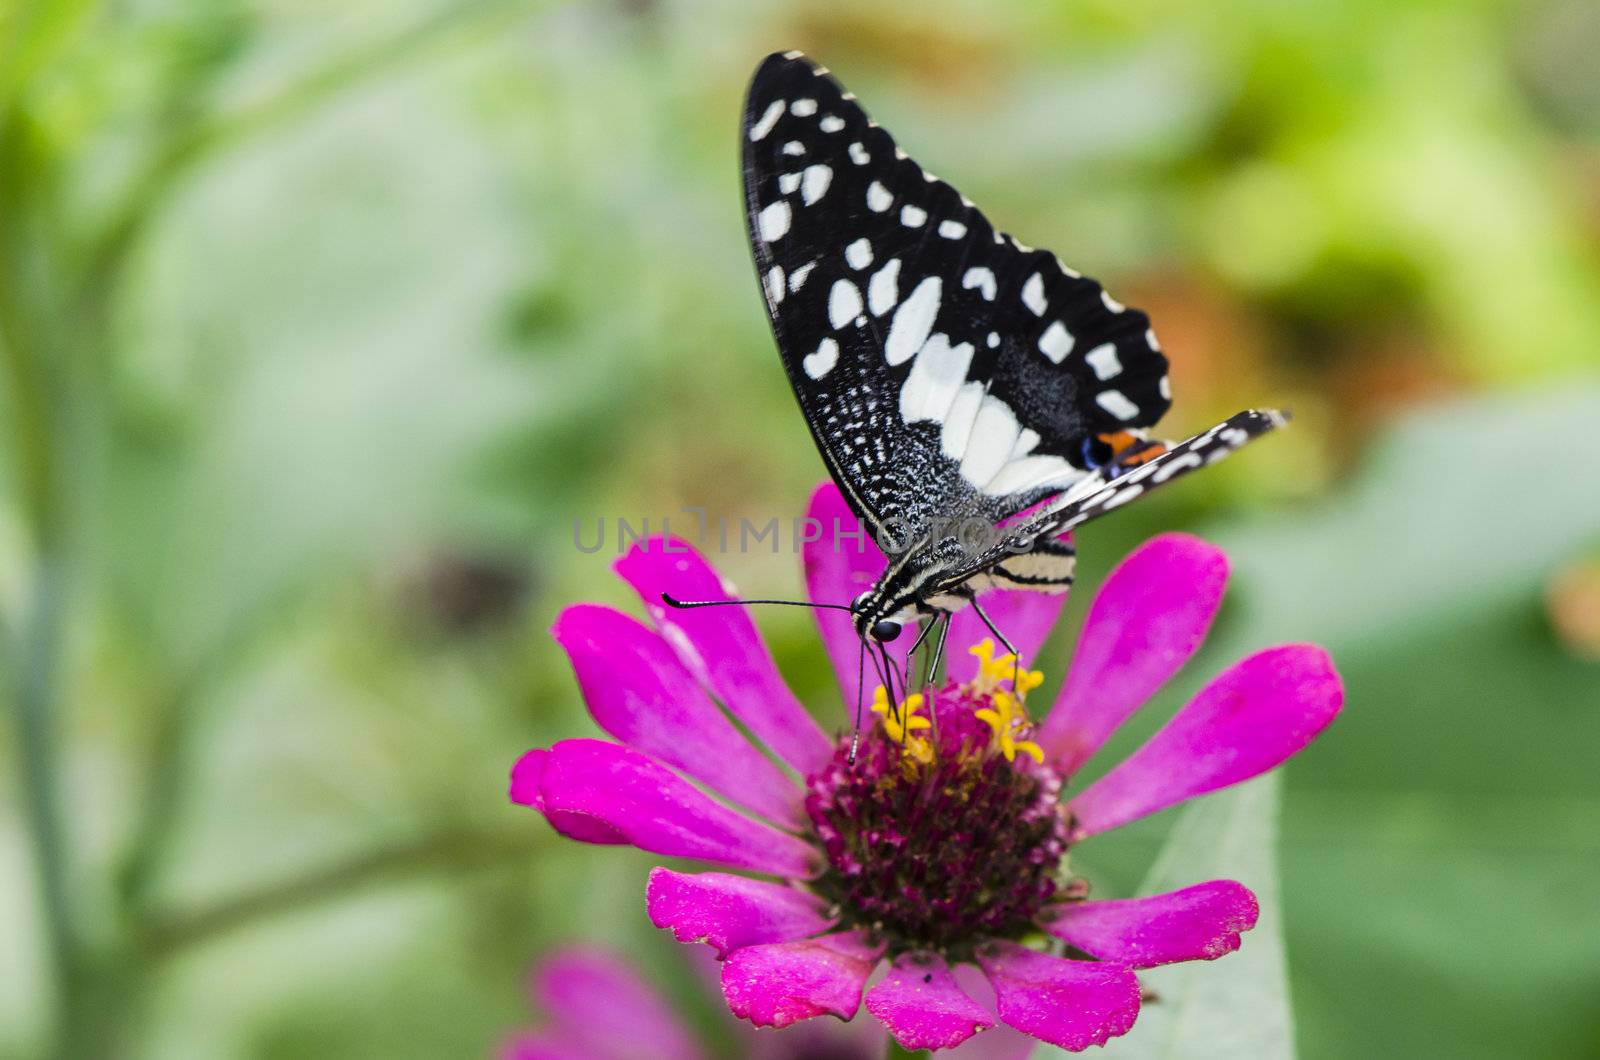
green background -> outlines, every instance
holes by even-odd
[[[0,739],[0,1054],[144,1057],[472,1057],[528,1022],[525,969],[556,943],[620,944],[712,1036],[720,1017],[642,909],[643,854],[564,843],[504,798],[506,769],[522,749],[593,730],[546,628],[567,602],[630,602],[600,554],[574,548],[574,520],[691,525],[686,504],[732,521],[798,514],[821,471],[773,353],[742,231],[735,139],[744,80],[767,51],[799,46],[836,71],[913,154],[1029,243],[1049,247],[1152,315],[1173,364],[1175,436],[1254,403],[1292,406],[1294,429],[1078,535],[1085,562],[1072,622],[1114,559],[1158,529],[1194,528],[1229,548],[1236,581],[1211,647],[1114,745],[1129,749],[1208,675],[1253,646],[1311,638],[1331,648],[1349,686],[1343,718],[1283,775],[1277,849],[1295,1043],[1303,1056],[1600,1056],[1600,647],[1555,617],[1600,613],[1600,590],[1560,576],[1600,561],[1600,17],[1584,0],[1344,3],[598,3],[10,2],[0,4],[0,618],[7,709]],[[844,718],[807,617],[760,615],[785,672],[830,727]],[[1169,813],[1084,848],[1099,894],[1134,892],[1172,823]],[[785,549],[714,557],[749,594],[799,593],[798,559]],[[1152,1050],[1143,1022],[1124,1044],[1168,1055],[1206,1055],[1204,1033]],[[1052,691],[1071,652],[1065,625],[1041,659]]]

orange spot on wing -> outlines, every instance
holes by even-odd
[[[1119,462],[1125,467],[1136,467],[1156,458],[1167,452],[1167,448],[1163,443],[1156,442],[1148,444],[1146,448],[1131,454]]]
[[[1137,467],[1167,452],[1167,447],[1162,443],[1141,438],[1129,431],[1113,432],[1096,436],[1111,448],[1113,454],[1111,463],[1124,468]]]

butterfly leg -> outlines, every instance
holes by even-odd
[[[858,658],[857,700],[850,749],[847,762],[850,767],[854,765],[859,747],[864,698],[866,651],[866,642],[864,638],[860,643],[860,650]]]
[[[1016,655],[1016,649],[1006,637],[995,626],[990,618],[983,610],[974,595],[969,604],[973,611],[981,620],[991,635],[1011,654]]]
[[[978,616],[992,636],[1001,644],[1012,657],[1013,661],[1013,689],[1017,689],[1020,672],[1020,657],[1015,647],[996,627],[990,618],[982,609],[974,595],[969,604],[973,611]]]
[[[921,627],[907,654],[903,674],[903,682],[909,693],[912,665],[917,653],[927,639],[937,621],[937,615]],[[924,686],[928,683],[925,677],[921,685]]]
[[[939,637],[933,641],[933,652],[928,658],[928,666],[922,684],[930,685],[939,680],[939,665],[944,659],[944,642],[950,635],[950,612],[940,612],[933,618],[939,625]],[[934,733],[939,733],[939,718],[934,705],[934,698],[932,694],[928,699],[928,718],[933,724]]]
[[[939,668],[943,657],[949,630],[950,616],[949,612],[941,612],[934,620],[939,623],[939,633],[934,643],[925,674],[924,685],[930,685],[937,681]]]

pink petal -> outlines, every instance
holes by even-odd
[[[1084,902],[1063,906],[1050,918],[1041,918],[1041,924],[1052,934],[1080,950],[1102,959],[1142,969],[1182,961],[1215,959],[1240,948],[1240,934],[1256,925],[1258,906],[1254,895],[1237,881],[1217,880],[1161,895],[1143,898]]]
[[[1121,825],[1184,800],[1246,780],[1275,767],[1310,743],[1336,716],[1344,700],[1342,685],[1325,650],[1303,643],[1268,649],[1246,658],[1213,680],[1140,749],[1070,801],[1074,841]]]
[[[887,566],[886,558],[850,510],[837,487],[831,482],[819,486],[813,495],[807,513],[809,536],[818,539],[804,543],[802,551],[809,596],[815,602],[849,605],[872,585]],[[818,608],[813,611],[827,653],[836,668],[846,708],[853,710],[857,700],[858,676],[862,645],[848,612]],[[887,645],[897,671],[901,672],[916,630],[906,629],[897,640]],[[866,664],[866,685],[868,692],[879,683],[869,658]]]
[[[799,1020],[830,1013],[848,1021],[860,1006],[862,989],[884,947],[869,944],[860,932],[847,932],[808,940],[755,945],[733,951],[724,961],[722,977],[723,993],[732,1013],[759,1026],[785,1027]]]
[[[670,856],[694,858],[781,876],[808,877],[814,873],[818,852],[807,843],[745,816],[711,799],[649,756],[623,746],[592,739],[572,739],[557,743],[549,751],[540,788],[544,813],[557,830],[575,839],[589,839],[573,826],[609,828],[610,833],[643,850]]]
[[[994,1017],[961,989],[944,960],[933,953],[908,953],[896,958],[887,976],[867,993],[866,1006],[869,1012],[886,1025],[898,1043],[907,1050],[952,1048],[996,1024]]]
[[[698,1060],[702,1055],[687,1027],[680,1021],[669,1003],[617,956],[595,948],[583,947],[560,951],[541,961],[533,976],[533,994],[563,1042],[570,1041],[583,1047],[579,1054],[601,1060],[626,1060],[647,1055],[665,1060]]]
[[[510,776],[509,795],[512,802],[543,810],[542,799],[539,790],[549,752],[543,749],[533,749],[523,754],[514,764]]]
[[[831,759],[832,743],[784,682],[746,607],[734,606],[685,610],[666,607],[661,598],[664,592],[679,600],[716,600],[734,598],[737,594],[687,542],[657,538],[636,545],[614,565],[616,572],[638,592],[658,630],[686,666],[758,738],[805,777],[819,771]]]
[[[1013,943],[996,941],[981,946],[975,956],[995,989],[999,1018],[1014,1028],[1069,1051],[1080,1051],[1091,1045],[1104,1045],[1110,1038],[1124,1034],[1132,1027],[1140,1008],[1140,987],[1132,971],[1119,964],[1071,960],[1047,955]]]
[[[1067,599],[1067,593],[1054,594],[1022,590],[995,589],[979,595],[977,602],[998,629],[1017,648],[1024,665],[1034,664],[1038,652],[1054,626]],[[955,613],[951,619],[946,656],[948,675],[960,682],[970,681],[977,674],[977,659],[968,652],[967,648],[993,636],[971,606]]]
[[[543,749],[533,749],[521,756],[513,766],[510,785],[510,798],[514,802],[534,808],[545,814],[562,834],[574,839],[595,844],[626,844],[628,840],[600,821],[581,816],[564,815],[559,823],[550,814],[544,804],[541,789],[545,767],[551,752]]]
[[[585,1045],[559,1039],[539,1032],[522,1032],[514,1035],[502,1042],[495,1053],[497,1060],[598,1060]]]
[[[1227,557],[1220,549],[1188,534],[1166,533],[1151,539],[1126,557],[1109,575],[1092,602],[1065,681],[1054,706],[1035,735],[1059,772],[1070,776],[1103,744],[1108,737],[1186,663],[1203,641],[1221,602],[1228,575]]]
[[[939,1060],[1028,1060],[1038,1048],[1037,1040],[1006,1025],[999,1024],[953,1049],[939,1054]],[[980,969],[971,964],[960,964],[951,969],[956,980],[963,991],[992,1014],[996,1009],[994,989]]]
[[[659,866],[651,871],[647,888],[647,905],[650,919],[657,928],[671,929],[679,943],[705,942],[715,948],[720,958],[730,951],[751,945],[794,940],[819,933],[832,925],[820,898],[784,885],[716,872],[682,874]]]
[[[589,711],[601,728],[621,741],[705,782],[715,790],[785,826],[800,827],[804,817],[799,786],[741,734],[706,694],[662,638],[635,619],[609,608],[585,604],[567,608],[558,618],[551,632],[568,654]]]

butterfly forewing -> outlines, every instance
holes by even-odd
[[[744,181],[751,242],[773,329],[794,390],[828,467],[856,512],[876,530],[889,521],[915,541],[940,520],[974,516],[1000,521],[1089,479],[1092,473],[1084,445],[1097,434],[1153,425],[1169,407],[1166,366],[1144,314],[1116,303],[1096,282],[1065,267],[1049,252],[1027,248],[999,231],[961,194],[911,160],[832,77],[798,53],[770,56],[755,74],[746,105],[743,133]]]

